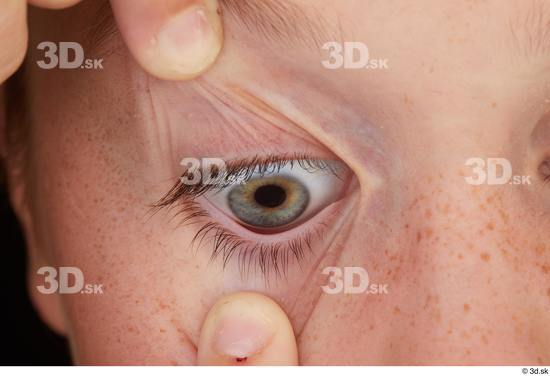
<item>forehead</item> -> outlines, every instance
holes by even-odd
[[[219,0],[227,22],[233,22],[238,27],[250,32],[250,37],[261,38],[267,43],[298,44],[302,47],[317,47],[327,40],[356,40],[365,36],[357,33],[379,30],[376,39],[385,39],[381,31],[388,29],[395,23],[401,24],[403,28],[410,27],[408,31],[413,33],[405,38],[412,42],[415,30],[451,31],[457,34],[466,33],[470,30],[485,31],[476,35],[478,39],[489,39],[496,36],[490,31],[495,31],[510,41],[509,46],[519,57],[548,59],[550,54],[550,3],[544,0],[534,0],[449,1],[425,0],[413,2],[400,1],[346,0],[335,2],[327,0]],[[108,1],[100,0],[93,3],[93,12],[82,13],[83,17],[94,15],[90,19],[92,26],[87,31],[93,44],[102,44],[110,37],[116,34],[116,27]]]

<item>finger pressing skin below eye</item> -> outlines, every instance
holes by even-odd
[[[72,6],[80,2],[82,0],[29,0],[28,3],[36,6],[53,9],[60,9]]]
[[[199,342],[197,359],[198,365],[298,365],[298,356],[296,342],[292,327],[284,311],[271,299],[258,293],[248,292],[239,292],[225,297],[216,303],[209,312],[202,328]]]
[[[113,10],[122,35],[131,53],[141,66],[149,73],[162,79],[173,80],[183,80],[190,79],[204,72],[216,59],[221,49],[223,41],[223,30],[217,0],[111,0]]]

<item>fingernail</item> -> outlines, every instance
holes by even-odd
[[[252,316],[242,312],[236,312],[229,307],[225,307],[226,311],[219,321],[214,342],[214,348],[217,353],[223,356],[240,359],[245,359],[260,353],[268,346],[274,334],[271,323],[268,319],[260,316]]]
[[[218,53],[220,46],[220,42],[207,16],[207,10],[201,6],[192,6],[179,14],[172,17],[166,23],[160,30],[157,37],[158,47],[162,55],[168,62],[171,69],[191,74],[200,72],[214,60]]]

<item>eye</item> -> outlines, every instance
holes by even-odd
[[[331,161],[322,161],[327,167],[322,169],[312,169],[299,164],[290,164],[278,169],[268,169],[262,172],[255,172],[244,182],[230,185],[206,196],[211,203],[243,226],[253,231],[274,233],[281,232],[304,222],[332,203],[338,200],[343,194],[347,186],[347,177],[346,169],[341,162]]]

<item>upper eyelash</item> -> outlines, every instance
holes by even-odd
[[[253,174],[259,173],[261,175],[278,172],[284,167],[288,165],[292,166],[296,163],[302,168],[310,172],[322,170],[328,170],[338,178],[341,178],[335,168],[324,160],[312,157],[305,154],[293,154],[291,155],[283,155],[255,156],[251,158],[227,162],[227,170],[224,178],[213,184],[202,184],[202,182],[190,185],[182,183],[181,179],[188,171],[183,172],[178,180],[165,196],[153,204],[153,208],[158,209],[171,206],[183,198],[192,200],[212,190],[220,190],[238,181],[249,181]]]

